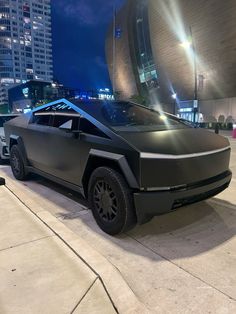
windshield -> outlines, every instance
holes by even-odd
[[[181,122],[176,118],[164,113],[162,113],[139,106],[128,102],[115,102],[111,103],[106,103],[102,108],[102,114],[104,119],[108,125],[116,131],[121,132],[141,132],[154,131],[174,129],[182,128],[188,128],[188,126]]]
[[[13,116],[15,115],[11,116],[13,115],[9,116],[0,116],[0,127],[3,127],[4,123],[16,117],[17,117],[17,115]]]

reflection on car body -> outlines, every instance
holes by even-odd
[[[227,188],[231,179],[231,173],[229,169],[230,147],[227,139],[202,129],[196,129],[182,122],[176,117],[125,101],[70,101],[63,99],[41,107],[5,124],[6,139],[10,149],[10,160],[13,173],[17,179],[24,180],[30,172],[37,173],[83,194],[89,201],[94,216],[101,229],[110,234],[116,234],[128,230],[137,223],[141,224],[150,220],[153,216],[169,212],[184,205],[193,203],[213,196]]]

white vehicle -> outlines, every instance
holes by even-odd
[[[0,114],[0,163],[4,160],[9,159],[9,152],[8,148],[6,144],[5,138],[4,127],[4,123],[20,115],[14,114]]]

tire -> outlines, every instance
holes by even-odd
[[[90,178],[88,190],[88,198],[93,215],[99,227],[106,233],[112,235],[116,235],[127,231],[135,225],[137,220],[136,217],[133,204],[133,196],[123,176],[112,168],[102,167],[98,167],[92,174]]]
[[[0,154],[0,165],[4,164],[5,161],[2,157],[1,152]],[[2,146],[1,145],[0,150],[2,150]]]
[[[12,171],[13,174],[16,179],[22,181],[26,180],[28,174],[25,168],[25,166],[23,160],[22,154],[19,149],[17,145],[13,145],[10,150],[10,163]]]

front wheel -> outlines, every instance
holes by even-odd
[[[24,164],[22,155],[17,145],[13,145],[10,150],[10,163],[12,171],[12,172],[15,178],[22,181],[27,179],[27,172]]]
[[[118,172],[111,168],[101,167],[95,170],[92,174],[89,183],[88,193],[90,205],[95,219],[100,228],[105,232],[111,235],[115,235],[130,230],[136,223],[136,216],[134,211],[132,194],[123,176]]]

